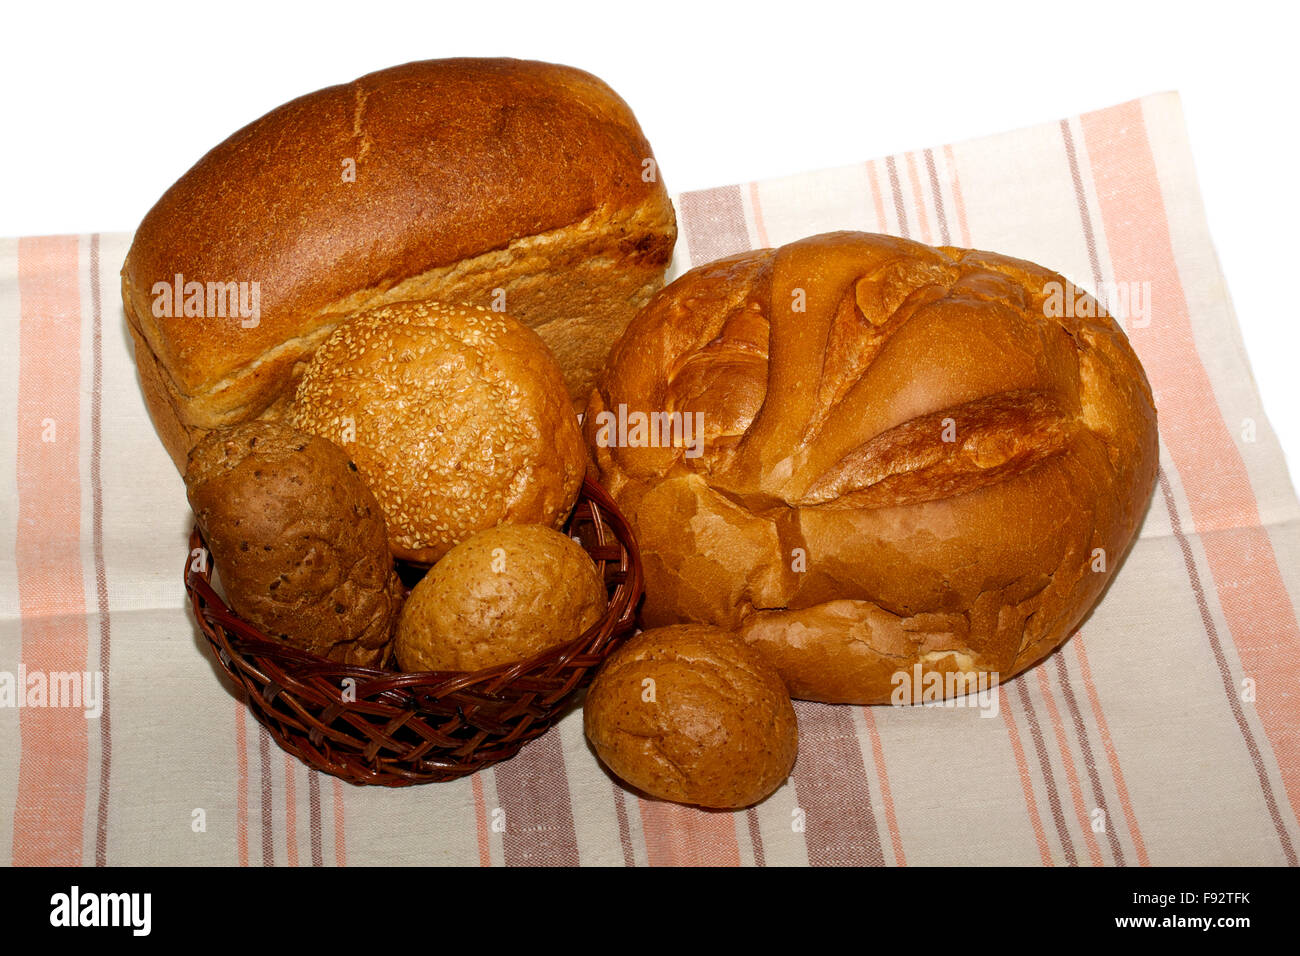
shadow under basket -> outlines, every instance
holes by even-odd
[[[629,527],[604,488],[587,480],[565,531],[580,540],[604,577],[610,599],[604,617],[578,638],[523,661],[473,672],[404,673],[332,662],[269,638],[234,614],[210,583],[210,562],[191,559],[205,544],[197,526],[192,533],[184,580],[195,616],[222,669],[245,690],[248,706],[281,747],[314,768],[356,784],[399,786],[456,779],[513,756],[525,743],[541,735],[563,714],[574,695],[591,680],[603,659],[634,630],[636,609],[644,588],[641,561]]]

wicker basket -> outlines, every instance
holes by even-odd
[[[605,617],[578,638],[523,661],[474,672],[400,673],[331,662],[266,637],[228,608],[209,582],[211,571],[186,558],[185,583],[197,620],[222,669],[245,690],[249,707],[281,747],[312,767],[356,784],[399,786],[460,778],[514,755],[524,743],[542,734],[561,716],[577,690],[586,685],[605,656],[633,631],[636,606],[643,592],[642,568],[631,531],[606,492],[592,481],[586,481],[566,531],[581,541],[604,575],[610,596]],[[191,550],[206,546],[196,527],[191,536]],[[344,681],[350,677],[355,683],[347,694]]]

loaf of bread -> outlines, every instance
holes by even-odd
[[[1053,271],[1005,256],[859,233],[834,233],[735,256],[695,269],[660,292],[625,330],[591,399],[584,427],[603,482],[636,529],[647,574],[646,625],[698,620],[737,629],[777,667],[795,697],[834,702],[879,703],[918,700],[933,671],[948,695],[975,680],[1006,679],[1039,661],[1067,638],[1111,579],[1134,535],[1153,489],[1157,464],[1156,414],[1146,377],[1122,330],[1089,298],[1096,314],[1055,315],[1050,303],[1067,282]]]
[[[576,408],[584,403],[610,345],[635,312],[661,284],[676,237],[675,217],[651,150],[630,109],[606,84],[581,70],[538,62],[503,59],[453,59],[409,63],[301,97],[266,114],[215,147],[161,197],[138,228],[122,271],[123,299],[144,394],[162,440],[181,471],[189,448],[207,429],[281,415],[312,352],[348,313],[390,302],[416,299],[475,304],[509,312],[540,335],[559,361]]]
[[[253,422],[210,432],[191,452],[185,478],[188,496],[231,609],[265,633],[323,658],[377,668],[385,664],[401,600],[401,585],[392,565],[383,513],[344,452],[327,440],[297,431],[281,423]]]
[[[584,703],[584,730],[598,756],[616,776],[653,797],[717,809],[741,809],[763,800],[787,779],[795,762],[798,745],[797,721],[789,695],[776,669],[732,633],[710,626],[686,625],[653,629],[640,633],[609,657],[593,682]]]

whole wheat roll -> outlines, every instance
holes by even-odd
[[[933,247],[894,237],[842,231],[738,255],[693,270],[660,292],[627,328],[591,396],[584,427],[603,482],[635,529],[646,568],[646,626],[695,621],[736,629],[777,667],[795,697],[834,702],[897,703],[900,687],[919,700],[930,672],[997,682],[1030,667],[1066,640],[1110,581],[1135,534],[1153,489],[1158,458],[1156,414],[1147,379],[1121,328],[1087,295],[1065,315],[1052,314],[1054,291],[1072,288],[1061,275],[1028,262],[987,252]],[[673,415],[698,431],[667,442],[631,442],[636,413]],[[656,420],[671,432],[674,418]]]
[[[331,660],[376,667],[384,667],[403,592],[391,559],[383,511],[344,451],[335,444],[280,423],[251,422],[209,433],[191,452],[185,477],[187,495],[216,566],[225,598],[235,613],[270,637]]]
[[[718,809],[740,809],[761,802],[787,780],[795,763],[798,747],[797,717],[780,675],[761,655],[729,632],[710,626],[683,625],[645,630],[610,655],[593,682],[584,701],[584,732],[599,758],[616,776],[654,798]]]

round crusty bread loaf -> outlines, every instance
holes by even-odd
[[[736,629],[778,667],[794,697],[835,702],[877,703],[922,698],[914,676],[932,671],[1006,679],[1039,661],[1067,638],[1111,578],[1134,535],[1154,485],[1157,456],[1156,414],[1146,377],[1123,332],[1093,301],[1097,317],[1048,315],[1056,272],[1003,256],[860,233],[834,233],[735,256],[692,270],[657,295],[620,338],[589,404],[585,430],[603,481],[635,528],[647,572],[646,624],[701,620]],[[647,430],[619,426],[639,413],[681,413],[696,432],[651,448]]]
[[[271,111],[218,144],[164,194],[139,225],[122,270],[123,300],[145,398],[158,432],[181,471],[187,451],[205,430],[259,417],[279,418],[311,353],[347,314],[387,302],[420,299],[502,306],[541,336],[561,364],[571,396],[580,408],[614,338],[662,282],[676,236],[674,212],[648,144],[626,102],[596,77],[572,67],[516,59],[462,58],[408,63],[300,97]]]
[[[209,549],[231,609],[264,632],[321,657],[363,666],[384,666],[401,599],[401,586],[393,568],[382,511],[343,451],[330,442],[277,423],[253,422],[209,433],[190,453],[185,479],[189,499]]]
[[[507,315],[479,307],[405,301],[351,316],[318,348],[302,378],[287,418],[294,426],[329,439],[347,451],[385,512],[393,555],[411,562],[432,563],[473,533],[501,523],[562,525],[575,503],[588,464],[581,434],[556,361],[538,336]]]
[[[603,616],[609,599],[602,577],[586,551],[569,536],[541,525],[501,525],[477,533],[448,552],[417,584],[406,601],[394,637],[394,654],[403,671],[473,671],[530,658],[556,645],[577,639]]]
[[[738,809],[757,803],[777,789],[793,769],[798,746],[797,722],[790,697],[778,673],[759,654],[730,633],[710,626],[685,625],[648,630],[637,635],[608,658],[590,687],[584,703],[584,731],[600,759],[619,778],[656,798],[718,809]]]

